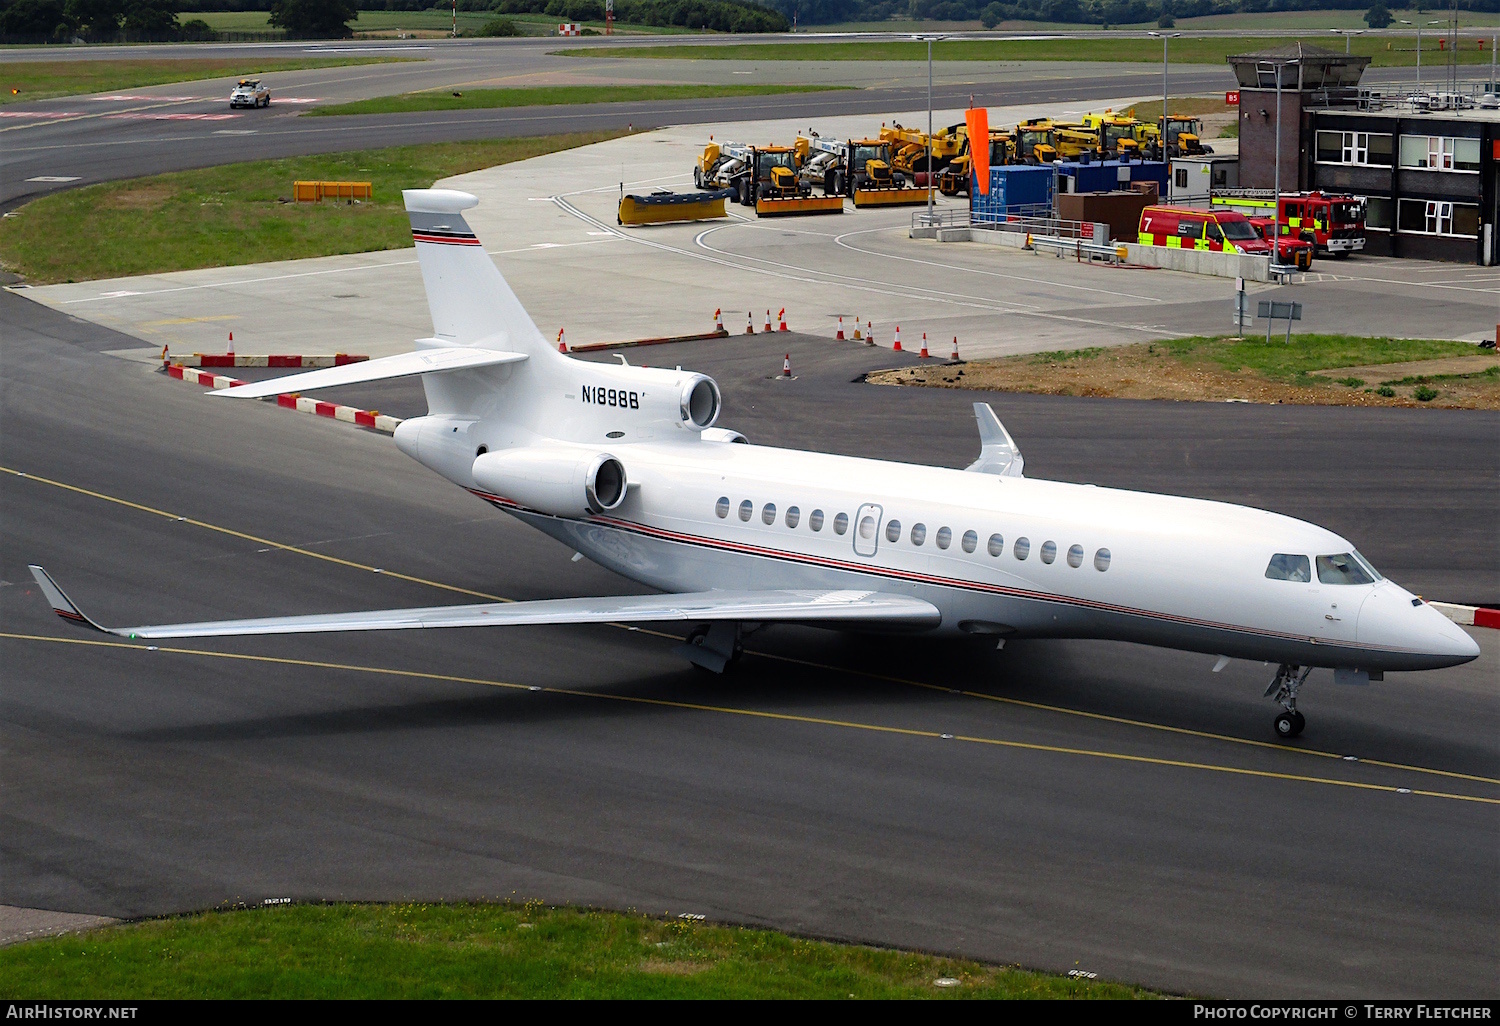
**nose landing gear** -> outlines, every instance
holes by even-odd
[[[1312,667],[1302,667],[1292,664],[1281,664],[1275,677],[1266,691],[1265,696],[1281,704],[1285,710],[1274,718],[1274,729],[1278,738],[1289,739],[1299,736],[1305,727],[1305,718],[1296,708],[1297,696]]]

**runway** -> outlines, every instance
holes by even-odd
[[[382,436],[252,403],[217,402],[109,352],[140,342],[0,293],[4,374],[0,429],[5,689],[0,705],[9,795],[0,819],[0,903],[122,917],[265,899],[537,898],[770,925],[807,934],[937,950],[1219,996],[1486,995],[1496,974],[1496,803],[1500,801],[1494,637],[1476,630],[1485,655],[1467,667],[1336,690],[1325,672],[1303,694],[1309,730],[1294,746],[1270,743],[1269,667],[1239,663],[1214,676],[1211,658],[1091,642],[952,648],[785,629],[755,635],[741,674],[709,679],[683,668],[657,633],[610,627],[240,640],[148,649],[72,630],[46,610],[23,565],[43,562],[91,615],[115,623],[619,592],[629,586],[430,475]],[[1494,585],[1495,415],[989,396],[1038,476],[1149,488],[1264,505],[1347,533],[1386,574],[1416,590]],[[777,338],[636,350],[631,359],[712,372],[726,396],[724,423],[763,441],[963,466],[977,448],[969,393],[879,389],[850,380],[900,356],[819,338]],[[358,396],[400,414],[419,401],[408,386]],[[782,351],[792,352],[796,381],[770,380]]]

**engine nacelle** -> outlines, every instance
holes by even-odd
[[[698,433],[713,426],[721,410],[721,395],[714,380],[697,372],[595,363],[572,360],[563,403],[550,409],[543,432],[572,440],[607,438],[634,441],[680,438],[683,431]]]
[[[627,482],[625,468],[619,459],[607,453],[579,447],[549,445],[483,453],[473,461],[472,476],[477,486],[533,510],[561,517],[575,517],[589,513],[601,513],[618,508],[626,498]]]

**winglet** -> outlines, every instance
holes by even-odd
[[[43,568],[37,565],[28,565],[36,582],[56,613],[65,620],[105,633],[111,633],[84,615],[64,593]]]
[[[980,458],[968,467],[968,471],[1015,477],[1023,477],[1024,460],[1018,448],[988,403],[974,403],[973,406],[981,439],[982,447]]]

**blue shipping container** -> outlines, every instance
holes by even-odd
[[[1131,161],[1122,163],[1116,160],[1085,163],[1074,161],[1060,162],[1055,166],[1060,180],[1057,187],[1059,191],[1075,193],[1092,192],[1107,192],[1129,187],[1124,182],[1156,181],[1160,194],[1165,195],[1169,171],[1166,163],[1157,161]],[[1123,181],[1120,177],[1120,168],[1128,169],[1128,178]]]
[[[1009,214],[1017,213],[1019,208],[1042,206],[1050,207],[1052,203],[1054,172],[1051,166],[1006,165],[990,167],[990,190],[988,195],[980,194],[977,188],[971,188],[970,202],[971,218],[977,221],[1002,219]]]

